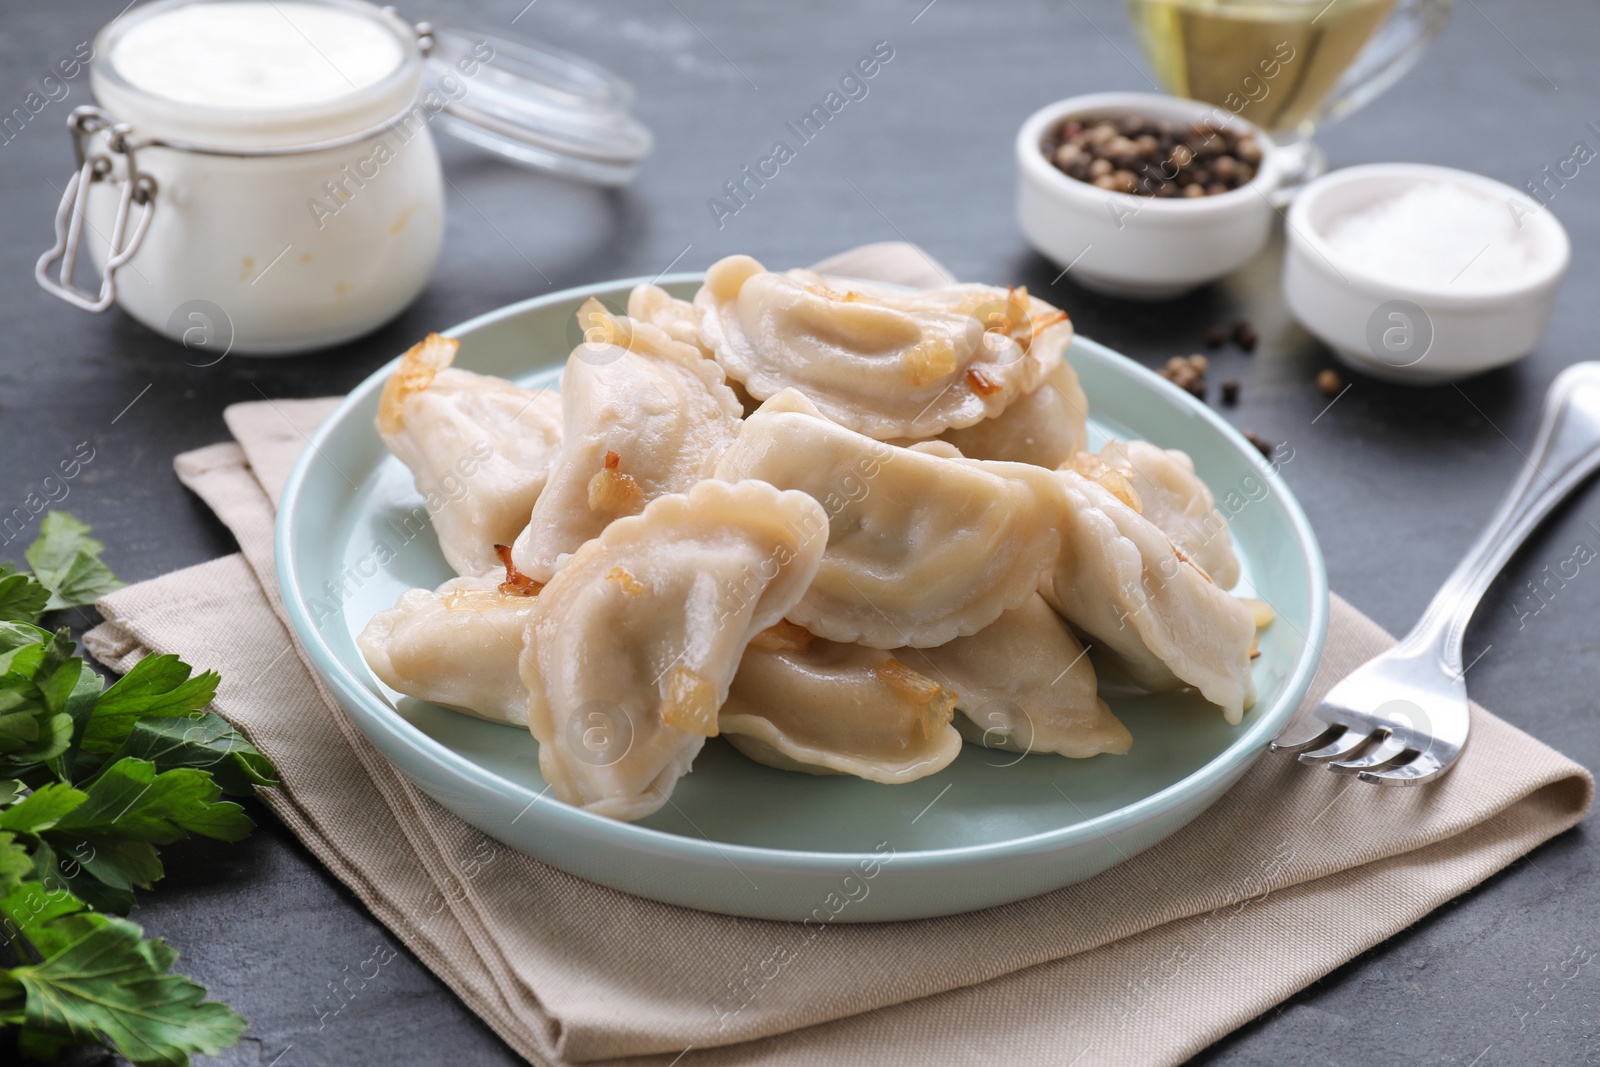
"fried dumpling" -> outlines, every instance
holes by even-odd
[[[885,784],[905,783],[941,770],[959,754],[962,739],[951,724],[956,694],[882,650],[828,641],[785,621],[755,636],[746,650],[719,716],[719,730],[739,751],[767,766],[816,774],[849,774]]]
[[[704,344],[699,332],[697,311],[690,302],[674,297],[664,289],[652,283],[635,287],[630,293],[627,308],[627,317],[636,322],[644,322],[659,328],[675,341],[693,346],[706,358],[713,356],[710,348]]]
[[[1071,471],[1058,472],[1069,502],[1060,519],[1061,551],[1055,566],[1047,571],[1039,589],[1050,605],[1092,640],[1136,684],[1153,692],[1193,685],[1209,701],[1221,707],[1229,723],[1238,723],[1255,696],[1250,663],[1256,628],[1248,609],[1180,555],[1160,529],[1101,486]]]
[[[828,522],[819,505],[808,496],[759,483],[703,481],[685,493],[658,497],[640,515],[619,519],[580,549],[533,600],[520,674],[529,691],[528,726],[540,745],[540,769],[557,799],[603,815],[631,821],[659,809],[709,737],[718,733],[717,717],[751,636],[779,622],[811,582],[823,553]]]
[[[369,667],[386,685],[408,696],[448,706],[487,720],[521,726],[526,724],[528,695],[518,669],[526,625],[534,600],[531,590],[516,588],[496,575],[454,578],[435,591],[416,589],[404,593],[393,609],[376,614],[356,640]]]
[[[921,439],[1000,415],[1015,399],[1032,392],[1060,363],[1073,331],[1064,313],[1022,291],[970,284],[908,292],[823,277],[807,271],[771,272],[749,256],[730,256],[712,265],[694,302],[700,317],[700,334],[726,372],[759,401],[788,388],[798,389],[831,420],[879,440]]]
[[[1001,464],[949,458],[878,442],[829,421],[798,391],[784,389],[748,418],[717,469],[717,477],[732,481],[751,477],[808,493],[825,507],[830,527],[828,547],[815,581],[787,617],[822,638],[880,648],[934,646],[979,630],[1035,593],[1039,577],[1055,558],[1060,541],[1052,523],[1063,489],[1057,473],[1021,464]]]
[[[450,367],[460,342],[432,334],[405,354],[380,395],[377,426],[386,447],[408,467],[431,515],[442,553],[458,575],[481,575],[499,568],[493,545],[510,543],[519,535],[547,481],[549,465],[562,443],[561,401],[551,390],[527,390],[501,379]]]
[[[581,344],[568,360],[561,378],[560,392],[565,430],[561,449],[551,464],[549,481],[514,544],[516,568],[537,581],[549,581],[565,558],[619,517],[637,514],[657,496],[684,491],[708,475],[735,435],[742,411],[716,364],[655,326],[609,315],[597,301],[589,301],[579,313],[603,338]]]
[[[1054,469],[1088,447],[1087,424],[1088,403],[1075,371],[1064,359],[1037,389],[1016,399],[999,415],[963,428],[946,430],[938,439],[954,445],[968,458],[1023,462]]]
[[[1240,579],[1240,567],[1232,546],[1227,520],[1216,507],[1212,492],[1196,474],[1192,459],[1182,451],[1164,449],[1145,441],[1112,441],[1099,452],[1099,459],[1111,468],[1123,472],[1137,494],[1141,514],[1162,530],[1186,558],[1200,567],[1223,589],[1231,589]]]
[[[1094,668],[1084,649],[1068,626],[1037,593],[1020,607],[1006,612],[983,630],[935,648],[904,650],[896,655],[958,693],[956,726],[966,740],[989,747],[1024,753],[1045,752],[1082,759],[1102,753],[1125,754],[1132,744],[1131,735],[1099,696]]]

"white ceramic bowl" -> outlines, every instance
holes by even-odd
[[[1280,162],[1274,142],[1256,127],[1209,103],[1157,94],[1112,92],[1072,97],[1041,108],[1024,122],[1015,141],[1019,171],[1018,222],[1027,240],[1088,290],[1141,300],[1170,298],[1235,271],[1259,254],[1269,239],[1275,209],[1270,199],[1280,179]],[[1255,178],[1244,186],[1223,194],[1192,199],[1162,199],[1111,192],[1067,176],[1045,157],[1042,147],[1048,133],[1067,118],[1120,118],[1133,114],[1185,123],[1206,118],[1255,135],[1264,156]]]
[[[1568,235],[1550,211],[1511,186],[1465,171],[1420,164],[1391,163],[1351,167],[1323,176],[1301,191],[1290,210],[1283,287],[1287,304],[1300,323],[1352,367],[1386,380],[1426,384],[1444,382],[1505,365],[1528,353],[1542,336],[1571,256]],[[1503,202],[1532,251],[1532,269],[1516,282],[1488,290],[1480,283],[1465,291],[1444,284],[1402,284],[1330,245],[1325,236],[1332,221],[1423,183],[1453,184]]]

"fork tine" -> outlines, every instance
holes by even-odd
[[[1280,752],[1296,754],[1325,746],[1341,736],[1346,728],[1336,725],[1323,725],[1319,731],[1305,740],[1292,742],[1285,742],[1281,740],[1273,740],[1269,745],[1269,750],[1275,753]]]
[[[1298,758],[1301,763],[1316,764],[1345,759],[1359,753],[1381,736],[1378,731],[1367,733],[1357,729],[1349,729],[1334,742],[1320,749],[1299,753]]]
[[[1413,786],[1434,780],[1450,769],[1431,755],[1424,753],[1411,762],[1380,771],[1363,771],[1358,773],[1358,778],[1362,781],[1374,784],[1390,786]]]
[[[1350,760],[1327,763],[1328,770],[1342,774],[1357,774],[1364,771],[1380,771],[1409,762],[1415,758],[1419,753],[1397,737],[1391,735],[1366,755]]]

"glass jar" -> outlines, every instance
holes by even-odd
[[[90,80],[96,107],[78,108],[70,118],[80,163],[57,212],[55,246],[40,259],[36,275],[45,288],[89,311],[117,304],[144,326],[210,353],[278,354],[327,347],[369,332],[401,312],[425,286],[438,259],[444,232],[443,176],[430,128],[434,117],[446,116],[451,130],[521,163],[607,184],[626,180],[650,145],[649,133],[626,113],[632,90],[625,83],[575,57],[463,31],[409,25],[390,11],[356,0],[168,0],[130,11],[100,31]],[[102,275],[98,291],[81,288],[72,281],[81,243]]]
[[[1283,203],[1327,169],[1326,157],[1311,138],[1320,126],[1355,111],[1391,86],[1418,61],[1426,46],[1447,23],[1455,0],[1126,0],[1130,20],[1155,75],[1169,93],[1209,102],[1264,129],[1279,147],[1282,179],[1273,201]]]

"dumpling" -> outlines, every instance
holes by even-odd
[[[968,458],[1022,462],[1054,469],[1064,463],[1074,454],[1087,449],[1087,400],[1073,368],[1064,359],[1034,391],[1016,399],[999,415],[963,428],[946,430],[938,439],[954,445]]]
[[[1007,612],[983,630],[935,648],[904,650],[896,655],[958,692],[956,726],[965,739],[987,747],[1019,752],[1047,752],[1080,759],[1103,753],[1125,754],[1133,743],[1130,733],[1098,695],[1096,675],[1083,647],[1066,624],[1037,593],[1020,607]]]
[[[824,640],[786,621],[755,636],[747,648],[718,719],[720,731],[734,747],[756,761],[776,768],[818,774],[849,774],[885,784],[903,783],[940,771],[958,756],[962,739],[951,723],[957,694],[913,670],[884,650]]]
[[[404,593],[393,609],[376,614],[356,640],[368,665],[386,685],[406,695],[450,707],[490,721],[525,726],[529,695],[518,671],[525,629],[534,601],[531,589],[519,588],[495,575],[451,579],[435,591],[416,589]]]
[[[417,490],[423,494],[445,559],[459,575],[489,574],[499,567],[493,545],[510,543],[519,535],[547,481],[549,464],[562,443],[561,401],[551,390],[526,390],[504,380],[450,367],[460,342],[432,334],[405,354],[380,395],[377,426],[385,445],[411,470]]]
[[[717,717],[751,636],[777,623],[799,599],[821,562],[828,522],[819,505],[808,496],[755,482],[732,484],[705,480],[686,493],[658,497],[637,516],[619,519],[581,548],[533,600],[520,674],[529,692],[528,726],[540,745],[540,769],[557,799],[603,815],[631,821],[661,808],[707,738],[718,733]]]
[[[965,458],[960,450],[955,446],[945,441],[938,439],[931,439],[926,441],[911,443],[906,446],[909,450],[937,457],[951,459],[958,459]]]
[[[1240,579],[1240,566],[1233,549],[1227,520],[1215,506],[1213,493],[1195,473],[1192,459],[1182,451],[1164,449],[1145,441],[1113,441],[1100,450],[1099,459],[1112,469],[1124,472],[1137,494],[1142,515],[1162,530],[1187,559],[1201,568],[1223,589],[1231,589]]]
[[[1036,591],[1040,574],[1055,560],[1060,541],[1052,522],[1062,491],[1059,475],[1036,467],[948,458],[880,443],[829,421],[795,390],[783,390],[745,420],[738,437],[716,468],[719,479],[754,478],[808,493],[823,505],[829,520],[828,548],[815,581],[787,618],[823,638],[881,648],[934,646],[981,629],[1008,609],[1019,606]]]
[[[1000,415],[1014,400],[1037,389],[1046,376],[1059,365],[1073,330],[1064,313],[1020,291],[971,284],[907,292],[819,276],[808,271],[770,272],[749,256],[730,256],[711,266],[695,301],[702,337],[730,378],[742,382],[751,396],[764,401],[785,388],[797,388],[833,421],[879,440],[921,439]]]
[[[1134,683],[1152,691],[1194,686],[1235,725],[1255,697],[1250,663],[1256,628],[1248,609],[1180,555],[1162,531],[1101,486],[1069,470],[1058,472],[1069,501],[1059,520],[1062,540],[1059,560],[1046,574],[1039,590],[1050,605],[1109,654]]]
[[[633,321],[647,323],[660,329],[675,341],[693,346],[706,358],[711,358],[712,352],[704,343],[699,332],[697,312],[690,302],[674,297],[664,289],[651,283],[635,287],[630,293],[627,308],[627,317]]]
[[[707,476],[735,436],[742,410],[716,364],[654,326],[610,315],[593,299],[579,313],[584,322],[598,322],[611,344],[585,343],[569,358],[561,378],[560,393],[565,427],[563,445],[551,464],[549,481],[514,544],[516,568],[537,581],[549,581],[565,558],[619,517],[637,514],[655,497],[685,490]]]

